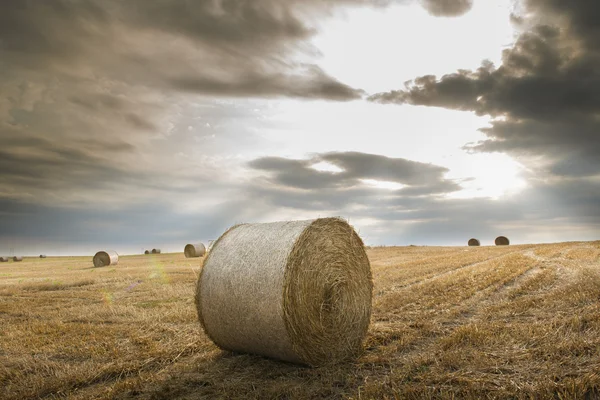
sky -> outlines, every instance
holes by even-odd
[[[181,0],[26,0],[0,3],[0,254],[88,255],[108,248],[127,255],[154,248],[181,252],[186,243],[216,239],[232,224],[339,216],[350,221],[367,245],[465,245],[471,236],[490,246],[498,235],[508,236],[514,244],[600,239],[600,2],[593,0],[212,0],[198,2]]]

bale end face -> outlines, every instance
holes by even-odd
[[[146,255],[150,254],[150,251],[149,250],[145,250],[144,254]]]
[[[504,245],[509,245],[509,243],[510,243],[508,238],[504,236],[500,236],[495,239],[495,245],[499,246]]]
[[[480,246],[480,241],[478,239],[472,238],[468,241],[468,246]]]
[[[151,253],[154,254],[160,254],[161,252],[161,250],[159,249],[154,248],[156,249],[152,249]]]

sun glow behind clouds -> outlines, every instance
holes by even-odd
[[[470,177],[461,182],[462,190],[448,195],[449,198],[466,198],[485,197],[494,199],[498,199],[504,196],[515,194],[526,188],[527,184],[521,176],[523,169],[522,165],[517,162],[507,155],[495,153],[493,154],[472,154],[465,156],[467,157],[462,164],[451,170],[447,177],[457,179],[464,179],[464,177]]]
[[[383,181],[371,179],[361,179],[361,182],[369,186],[374,188],[390,190],[390,191],[394,190],[398,190],[406,186],[397,182],[387,181]]]
[[[333,164],[328,162],[322,161],[323,162],[316,163],[311,165],[310,167],[320,172],[339,173],[344,171],[343,169]]]

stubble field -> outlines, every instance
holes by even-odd
[[[368,249],[374,277],[373,313],[363,355],[356,362],[324,368],[307,368],[254,356],[222,352],[203,334],[198,323],[193,297],[202,259],[187,259],[181,254],[122,256],[117,267],[92,268],[91,257],[70,257],[35,259],[0,264],[0,399],[49,398],[115,398],[119,399],[204,398],[297,398],[398,399],[423,398],[600,398],[600,241],[494,247],[389,247]]]

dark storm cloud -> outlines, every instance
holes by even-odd
[[[410,193],[414,195],[456,191],[460,189],[459,185],[442,177],[449,170],[439,166],[398,158],[391,158],[380,155],[352,152],[330,152],[316,155],[308,160],[296,160],[277,157],[268,157],[256,159],[248,164],[252,168],[269,172],[273,175],[268,182],[294,189],[313,189],[334,188],[347,189],[357,186],[361,186],[361,180],[370,180],[394,182],[408,186],[399,190],[403,193]],[[310,167],[321,162],[327,162],[339,168],[341,172],[320,171]]]
[[[437,78],[431,75],[422,76],[406,84],[405,89],[372,95],[369,100],[376,102],[432,106],[475,112],[479,115],[489,115],[496,118],[490,128],[481,129],[490,139],[468,147],[477,151],[500,151],[522,156],[527,155],[545,159],[543,165],[546,170],[559,175],[596,175],[600,173],[600,160],[597,156],[600,145],[600,122],[597,116],[600,109],[600,23],[600,2],[581,0],[565,2],[550,0],[527,0],[526,5],[528,10],[536,13],[538,24],[520,36],[512,48],[504,51],[501,66],[497,67],[485,61],[477,71],[462,70]]]

